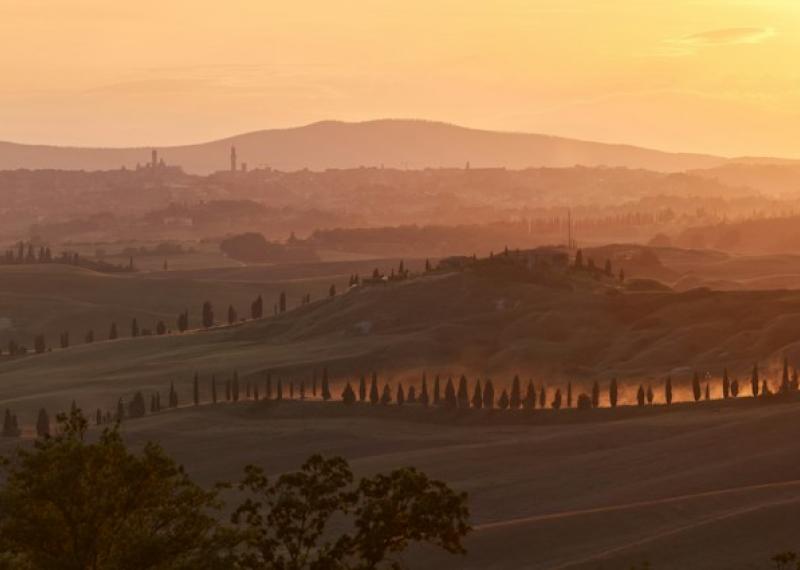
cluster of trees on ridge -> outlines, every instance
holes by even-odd
[[[111,264],[100,260],[84,258],[75,252],[63,251],[59,256],[54,256],[49,246],[43,245],[35,246],[33,242],[27,242],[19,241],[15,248],[7,249],[4,255],[0,257],[0,264],[11,265],[52,264],[52,263],[77,266],[96,271],[107,273],[130,272],[135,271],[132,262],[128,266]]]
[[[344,458],[312,456],[297,470],[270,480],[262,467],[249,464],[239,482],[220,484],[209,490],[200,486],[156,444],[149,441],[138,454],[128,449],[116,425],[105,428],[96,443],[87,442],[88,421],[77,408],[61,416],[56,434],[38,437],[32,448],[21,446],[0,462],[0,569],[27,570],[85,569],[256,570],[346,569],[361,570],[399,567],[394,558],[414,543],[426,543],[452,554],[465,553],[462,540],[470,530],[467,496],[411,467],[357,480]],[[226,508],[224,491],[235,488],[239,503]]]

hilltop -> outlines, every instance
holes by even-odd
[[[162,157],[169,164],[180,165],[188,172],[202,174],[228,169],[230,147],[236,146],[239,159],[253,167],[269,166],[281,170],[375,167],[383,165],[396,168],[463,167],[469,162],[474,167],[526,168],[530,167],[617,166],[669,172],[712,168],[725,164],[728,159],[710,155],[666,152],[628,145],[600,143],[539,134],[478,130],[437,122],[414,120],[376,120],[357,123],[326,121],[294,128],[262,130],[200,144],[159,148]],[[0,141],[0,169],[26,168],[31,169],[103,170],[148,163],[151,148],[85,148],[19,144]]]

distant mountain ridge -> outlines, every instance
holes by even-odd
[[[240,163],[245,162],[252,168],[267,166],[281,170],[371,167],[412,168],[464,167],[468,162],[473,167],[502,167],[516,169],[535,167],[604,166],[638,168],[667,172],[714,168],[736,160],[712,155],[666,152],[628,145],[592,142],[547,135],[479,130],[444,123],[418,120],[387,119],[353,123],[334,121],[325,121],[295,128],[262,130],[195,145],[155,147],[167,164],[178,165],[189,173],[205,174],[230,168],[230,148],[235,145]],[[136,166],[150,161],[152,148],[88,148],[22,144],[0,141],[0,169],[37,169],[104,170]],[[765,163],[782,162],[782,159],[747,159]]]

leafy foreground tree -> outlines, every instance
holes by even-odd
[[[183,471],[158,445],[148,443],[139,455],[129,452],[116,428],[105,429],[96,444],[86,442],[87,421],[76,408],[68,416],[60,415],[58,435],[39,438],[33,448],[20,448],[9,458],[3,458],[0,469],[4,483],[0,490],[0,568],[57,570],[226,568],[223,552],[229,552],[223,545],[232,533],[219,528],[216,514],[221,506],[216,491],[206,491],[194,484]]]
[[[470,531],[466,496],[410,467],[356,481],[345,459],[312,456],[298,472],[284,474],[271,483],[260,467],[248,466],[238,489],[247,494],[243,503],[232,511],[231,525],[221,524],[220,485],[208,492],[195,484],[158,445],[149,442],[138,455],[127,449],[116,427],[105,429],[94,444],[86,440],[87,421],[76,407],[69,416],[59,415],[58,435],[39,438],[32,448],[21,448],[0,464],[0,568],[19,570],[251,570],[372,570],[401,567],[392,559],[414,543],[428,543],[452,553],[464,553],[462,539]]]
[[[260,468],[249,466],[239,489],[252,496],[234,512],[232,519],[243,531],[245,548],[239,559],[239,567],[250,570],[269,568],[292,570],[311,569],[371,570],[381,568],[401,568],[392,558],[407,549],[412,542],[430,543],[452,553],[464,553],[462,539],[470,529],[467,523],[466,495],[456,493],[441,482],[429,479],[426,475],[412,468],[399,469],[387,474],[363,479],[356,484],[348,464],[341,458],[326,459],[315,454],[297,472],[282,475],[272,484]],[[330,533],[331,522],[336,520],[337,532]]]

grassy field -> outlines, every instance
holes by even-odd
[[[533,412],[534,420],[510,418],[532,414],[523,411],[483,413],[360,405],[347,407],[339,403],[305,402],[221,404],[165,411],[122,425],[127,438],[136,445],[148,440],[158,441],[204,484],[237,478],[246,463],[263,464],[270,476],[297,468],[308,455],[318,452],[346,457],[360,475],[413,465],[469,494],[474,531],[467,542],[468,556],[452,559],[426,549],[413,550],[404,560],[413,568],[517,569],[624,569],[648,559],[656,570],[711,569],[728,570],[763,569],[773,552],[799,547],[796,530],[800,517],[800,465],[796,460],[800,444],[795,432],[800,402],[747,400],[640,410],[544,413]],[[9,449],[13,442],[0,440],[0,451]]]

